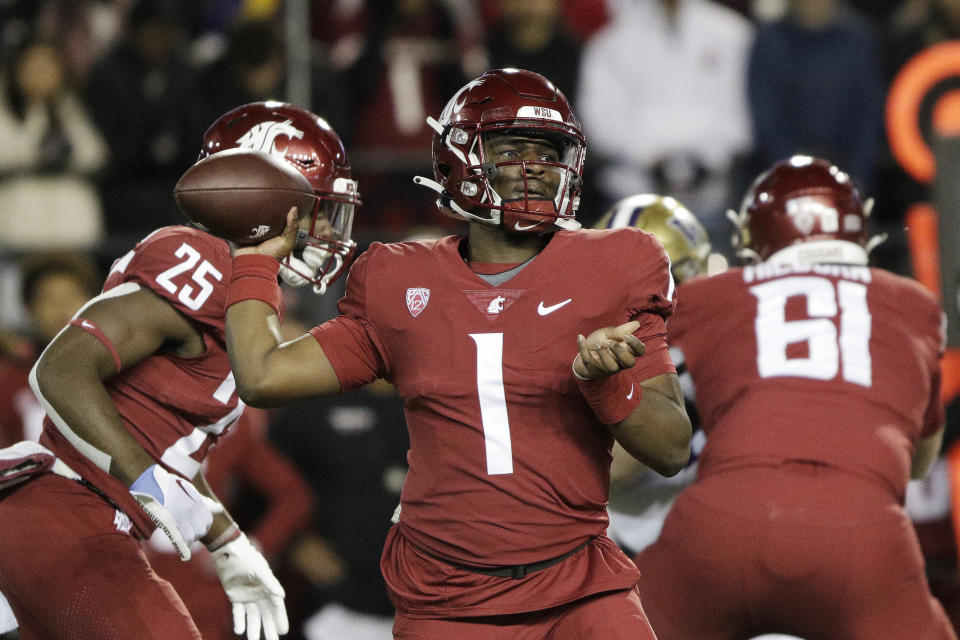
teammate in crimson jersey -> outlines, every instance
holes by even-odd
[[[689,455],[690,425],[664,335],[675,294],[667,257],[653,237],[634,228],[611,231],[580,230],[575,218],[585,143],[565,97],[546,78],[526,70],[490,70],[461,89],[434,121],[434,179],[415,179],[437,191],[440,211],[470,221],[467,236],[372,246],[353,264],[338,317],[281,346],[268,328],[276,321],[276,261],[292,246],[292,223],[283,236],[235,253],[227,318],[228,346],[241,396],[253,405],[271,405],[349,390],[382,377],[395,384],[403,399],[410,436],[409,469],[397,521],[386,542],[380,565],[396,610],[395,638],[477,639],[493,637],[571,639],[654,638],[635,591],[637,569],[605,534],[611,448],[615,439],[652,469],[669,476],[682,469]]]
[[[639,588],[654,628],[667,639],[731,640],[769,632],[789,633],[809,640],[956,639],[940,605],[931,597],[916,536],[902,505],[908,479],[925,475],[939,448],[944,415],[939,399],[939,361],[943,348],[942,312],[936,300],[914,281],[868,266],[867,206],[844,172],[824,160],[796,155],[773,166],[753,183],[737,217],[741,254],[758,259],[754,264],[683,283],[678,294],[683,310],[670,320],[670,341],[682,350],[695,385],[698,412],[707,437],[695,482],[682,493],[669,514],[659,539],[635,558],[641,573]]]
[[[270,640],[288,632],[283,590],[264,559],[214,498],[199,468],[209,449],[242,413],[225,347],[224,316],[232,264],[229,244],[196,228],[175,226],[157,229],[113,265],[101,294],[86,304],[45,350],[31,373],[31,386],[48,413],[39,445],[24,442],[0,452],[0,491],[0,589],[9,599],[25,637],[200,639],[199,632],[174,589],[151,570],[138,542],[159,527],[185,561],[190,558],[190,544],[199,539],[212,551],[213,566],[233,607],[233,632]],[[283,267],[296,284],[326,285],[326,258],[349,240],[349,220],[345,226],[347,237],[336,236],[331,213],[352,218],[356,192],[340,140],[322,119],[302,109],[279,103],[252,103],[226,114],[205,134],[204,155],[239,145],[281,155],[304,173],[317,192],[318,206],[293,224],[307,248]]]

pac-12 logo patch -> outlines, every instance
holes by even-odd
[[[408,288],[406,292],[406,304],[409,311],[413,317],[417,317],[424,310],[428,303],[430,295],[430,289],[418,287],[416,288]]]

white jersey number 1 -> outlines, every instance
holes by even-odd
[[[502,362],[503,346],[503,333],[481,333],[468,335],[474,340],[477,350],[477,387],[485,444],[487,472],[491,475],[513,474],[511,437],[505,397]]]

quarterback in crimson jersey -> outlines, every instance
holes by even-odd
[[[22,442],[0,451],[0,551],[0,590],[8,597],[25,638],[98,638],[200,639],[199,631],[173,588],[152,570],[138,544],[156,528],[168,537],[183,561],[191,558],[190,544],[199,539],[210,549],[213,566],[232,607],[233,632],[274,640],[288,631],[283,589],[263,557],[214,497],[201,472],[201,464],[211,446],[242,413],[226,351],[224,319],[232,261],[228,243],[197,229],[174,225],[153,232],[113,265],[102,292],[85,305],[44,351],[31,373],[31,386],[47,413],[40,444]],[[233,110],[214,123],[204,138],[204,154],[239,145],[261,149],[265,138],[254,133],[278,127],[264,151],[276,153],[301,170],[314,187],[317,200],[313,211],[294,218],[294,235],[303,225],[302,249],[284,264],[283,278],[297,284],[313,283],[321,292],[328,280],[328,257],[338,272],[343,256],[332,258],[350,238],[336,235],[335,215],[351,218],[357,195],[340,140],[322,119],[302,109],[281,103],[255,103]],[[339,227],[349,233],[349,220]]]
[[[653,469],[670,476],[683,467],[689,455],[690,426],[666,343],[666,317],[672,312],[674,288],[667,257],[652,236],[636,229],[609,231],[580,230],[575,218],[585,142],[565,97],[545,78],[527,70],[490,70],[457,92],[438,119],[427,119],[434,129],[434,179],[415,179],[436,191],[441,212],[470,221],[468,234],[427,241],[372,245],[352,266],[338,317],[281,346],[273,336],[276,261],[292,246],[292,224],[283,235],[256,247],[235,249],[227,323],[228,347],[241,396],[252,405],[269,405],[348,390],[384,376],[403,396],[410,438],[409,470],[397,523],[388,536],[380,564],[396,612],[395,638],[546,638],[557,640],[654,638],[635,590],[636,568],[605,534],[611,448],[614,440]]]
[[[867,214],[869,209],[844,173],[824,160],[798,155],[774,165],[754,182],[738,215],[741,251],[760,261],[707,278],[693,278],[678,288],[682,309],[670,322],[670,342],[681,349],[696,388],[697,410],[708,439],[700,457],[697,480],[681,494],[667,518],[659,539],[634,559],[641,571],[639,586],[653,626],[666,638],[731,640],[761,633],[789,633],[810,640],[844,639],[957,638],[941,608],[929,591],[917,538],[902,506],[908,479],[925,475],[939,448],[944,416],[939,397],[939,361],[943,348],[942,313],[936,299],[914,281],[868,266]]]

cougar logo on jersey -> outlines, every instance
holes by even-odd
[[[304,132],[294,127],[291,120],[280,121],[268,121],[257,124],[237,140],[238,147],[266,152],[276,156],[284,156],[286,150],[276,148],[276,139],[281,136],[285,136],[291,139],[303,139]]]
[[[258,238],[264,236],[268,232],[269,232],[271,227],[268,225],[260,225],[252,229],[248,237],[252,239]]]
[[[478,311],[491,320],[495,320],[515,302],[523,295],[524,291],[520,290],[478,291],[469,291],[465,290],[464,293]]]
[[[406,304],[409,311],[413,317],[417,317],[424,310],[428,303],[430,295],[430,290],[426,288],[408,288],[406,292]]]
[[[486,311],[487,313],[498,314],[503,310],[503,306],[505,301],[505,297],[497,295],[497,297],[490,301]]]

